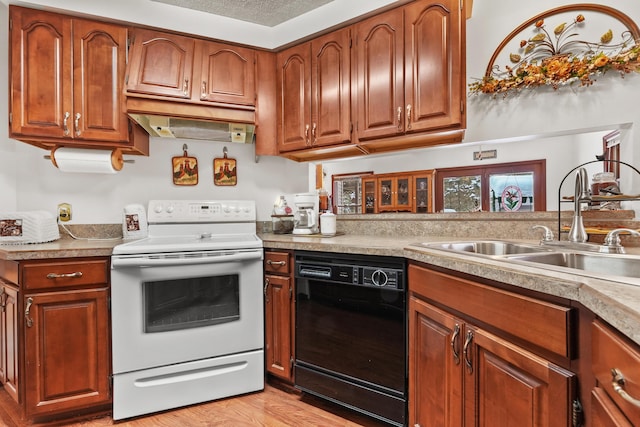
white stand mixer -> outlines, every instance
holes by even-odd
[[[316,234],[319,232],[318,219],[318,194],[311,192],[309,193],[295,194],[294,204],[296,205],[297,210],[294,215],[294,225],[293,234],[303,235]]]

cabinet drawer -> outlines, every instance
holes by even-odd
[[[633,399],[640,399],[640,348],[628,342],[609,327],[598,321],[593,321],[592,326],[592,355],[593,371],[599,386],[609,395],[630,421],[632,425],[640,425],[640,407],[624,399],[622,395],[625,394]],[[624,379],[623,384],[619,384],[620,391],[614,390],[612,369],[615,369]]]
[[[570,308],[547,302],[483,284],[460,278],[414,265],[409,266],[409,291],[471,317],[539,347],[564,357],[572,357],[572,340],[571,335],[573,318]]]
[[[292,272],[290,258],[290,254],[287,252],[265,252],[265,273],[275,274],[288,275]]]
[[[109,281],[109,264],[107,258],[93,259],[76,259],[68,261],[59,260],[34,263],[25,263],[22,267],[21,285],[23,289],[28,290],[59,288],[94,286],[106,286]]]

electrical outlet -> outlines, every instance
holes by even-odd
[[[62,203],[58,205],[58,219],[63,222],[66,222],[71,220],[72,214],[71,205],[67,203]]]

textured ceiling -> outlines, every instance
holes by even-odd
[[[271,27],[275,26],[335,0],[151,0],[159,2],[227,17]]]

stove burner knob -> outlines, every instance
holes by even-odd
[[[161,211],[163,210],[161,205],[157,205],[156,207],[155,205],[154,212],[159,213],[163,212]]]
[[[235,208],[235,212],[238,213],[242,212],[241,211],[241,207],[240,206],[236,206]]]
[[[226,213],[230,213],[231,209],[229,206],[224,206],[223,211]]]
[[[168,214],[169,213],[172,213],[174,210],[174,206],[168,206],[166,210]]]

